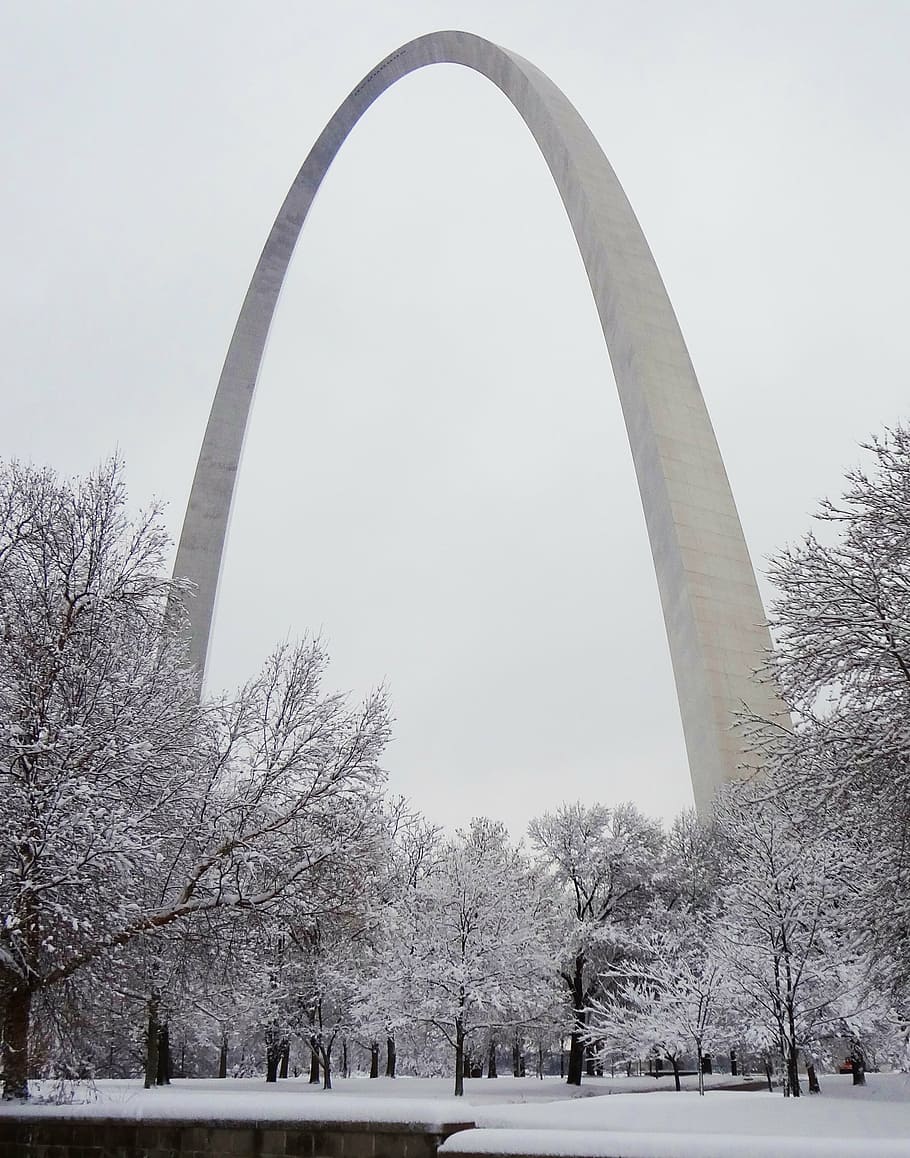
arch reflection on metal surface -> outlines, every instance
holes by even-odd
[[[708,809],[716,788],[736,775],[744,754],[732,721],[744,704],[768,717],[781,712],[773,689],[755,683],[752,674],[770,645],[765,617],[736,508],[701,391],[664,285],[635,216],[604,153],[576,110],[548,78],[526,60],[475,35],[440,31],[414,40],[387,57],[358,84],[324,128],[296,177],[268,237],[245,298],[223,368],[198,461],[174,571],[197,586],[190,607],[193,659],[204,670],[230,509],[245,431],[262,355],[279,292],[303,223],[332,160],[361,115],[385,89],[410,72],[434,63],[457,63],[482,73],[508,97],[532,132],[562,197],[588,275],[612,363],[635,466],[662,603],[696,801],[700,811]]]

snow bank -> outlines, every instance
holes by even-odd
[[[277,1090],[273,1086],[266,1091],[242,1087],[266,1084],[239,1080],[216,1091],[193,1089],[194,1082],[175,1084],[166,1089],[144,1090],[136,1083],[101,1083],[93,1090],[77,1090],[75,1097],[95,1099],[62,1104],[49,1104],[36,1100],[26,1103],[0,1103],[0,1116],[21,1116],[169,1121],[199,1121],[207,1123],[377,1123],[422,1127],[432,1132],[445,1123],[473,1123],[473,1111],[459,1099],[409,1098],[368,1098],[317,1090],[302,1084],[290,1093],[284,1084]]]
[[[850,1077],[822,1077],[823,1095],[785,1100],[780,1093],[713,1091],[702,1097],[688,1093],[617,1094],[567,1103],[555,1102],[545,1105],[478,1107],[475,1113],[477,1126],[521,1130],[550,1129],[672,1135],[688,1134],[810,1139],[825,1139],[826,1143],[839,1139],[910,1139],[910,1089],[904,1075],[872,1074],[865,1089],[852,1087]]]
[[[749,1136],[742,1134],[676,1134],[648,1132],[619,1132],[549,1129],[524,1130],[512,1129],[474,1129],[455,1134],[440,1146],[439,1155],[450,1156],[472,1154],[495,1155],[521,1155],[530,1158],[910,1158],[910,1139],[881,1139]]]

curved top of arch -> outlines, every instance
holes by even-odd
[[[765,616],[732,494],[702,394],[666,290],[635,215],[603,151],[575,108],[547,77],[522,57],[470,33],[443,31],[423,36],[400,47],[367,74],[335,112],[308,154],[272,226],[243,303],[221,375],[197,465],[175,565],[175,575],[192,580],[197,591],[190,604],[193,660],[204,671],[232,499],[252,398],[273,313],[296,242],[323,177],[352,128],[381,93],[405,75],[430,64],[451,63],[471,68],[491,80],[513,104],[536,140],[562,198],[584,262],[611,359],[639,485],[666,626],[696,802],[700,812],[708,809],[716,788],[736,775],[745,758],[740,737],[731,725],[744,706],[769,718],[783,711],[773,689],[752,679],[770,645]]]

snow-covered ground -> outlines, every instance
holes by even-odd
[[[269,1086],[258,1080],[176,1081],[169,1089],[145,1091],[135,1082],[99,1082],[88,1103],[67,1106],[29,1105],[28,1114],[245,1120],[411,1121],[432,1124],[473,1121],[481,1129],[456,1135],[443,1146],[442,1156],[471,1152],[609,1156],[613,1158],[910,1158],[910,1076],[895,1074],[869,1074],[867,1087],[852,1087],[850,1076],[823,1076],[823,1095],[786,1100],[778,1093],[712,1090],[702,1099],[693,1092],[677,1093],[648,1079],[595,1080],[574,1091],[557,1079],[468,1080],[464,1099],[450,1097],[448,1081],[419,1079],[339,1080],[335,1089],[327,1093],[298,1079]],[[22,1107],[3,1106],[0,1113],[23,1113]]]
[[[26,1109],[28,1113],[110,1115],[126,1117],[189,1117],[275,1120],[296,1118],[335,1120],[479,1121],[477,1111],[482,1107],[516,1104],[543,1104],[601,1097],[612,1093],[651,1093],[669,1088],[673,1079],[646,1077],[587,1079],[582,1087],[570,1087],[560,1078],[530,1078],[466,1079],[464,1098],[452,1097],[452,1080],[401,1077],[396,1079],[335,1078],[331,1092],[309,1084],[305,1078],[292,1078],[272,1085],[258,1079],[175,1079],[170,1087],[145,1091],[138,1080],[100,1080],[91,1086],[66,1091],[67,1105],[50,1105],[58,1091],[48,1083],[32,1082],[33,1100]],[[730,1084],[730,1076],[716,1074],[705,1079],[710,1084]],[[696,1090],[697,1077],[682,1077],[684,1088]]]
[[[906,1075],[869,1075],[866,1088],[853,1088],[850,1076],[824,1077],[822,1096],[783,1100],[781,1093],[712,1091],[703,1098],[664,1090],[646,1097],[624,1094],[570,1103],[479,1108],[476,1119],[481,1129],[456,1135],[441,1147],[441,1158],[467,1153],[511,1154],[613,1158],[910,1158],[910,1081]]]

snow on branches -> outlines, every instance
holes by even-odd
[[[378,761],[388,734],[388,712],[380,692],[355,709],[320,689],[326,658],[317,642],[280,647],[235,700],[199,705],[196,673],[187,666],[181,587],[163,576],[167,541],[156,507],[131,521],[126,512],[121,465],[113,460],[89,477],[67,484],[48,472],[15,465],[0,469],[0,790],[0,998],[3,1004],[4,1097],[27,1096],[29,1010],[34,996],[136,940],[214,910],[244,910],[288,904],[293,893],[317,890],[322,868],[367,825],[382,778]]]

